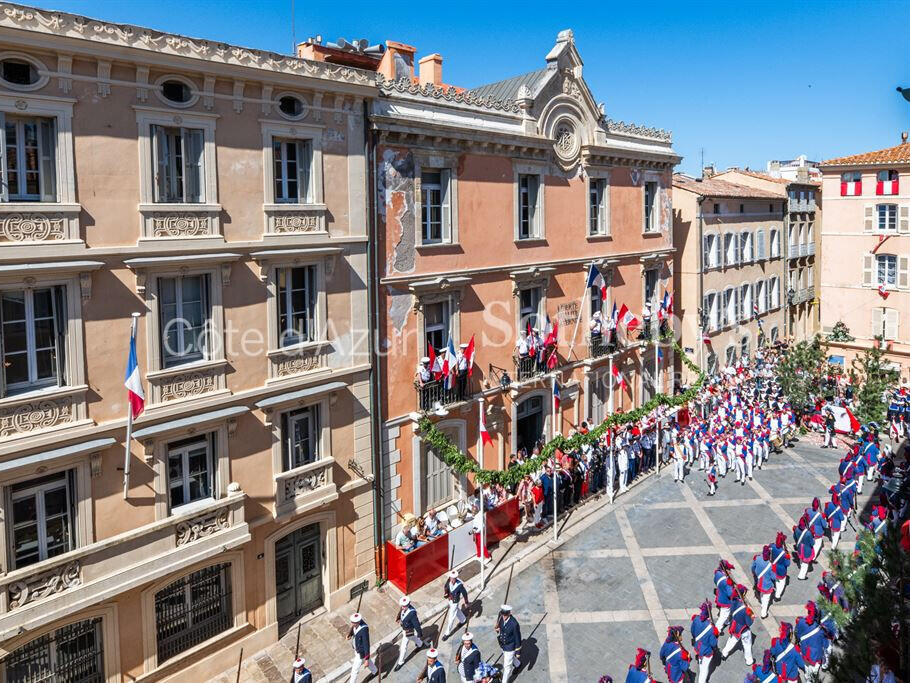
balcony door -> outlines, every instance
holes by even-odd
[[[321,607],[324,601],[322,573],[323,561],[323,553],[320,535],[320,525],[316,523],[298,529],[279,540],[275,545],[276,589],[276,598],[279,634],[283,634],[292,625],[305,615]]]
[[[517,411],[517,449],[526,448],[529,454],[537,441],[544,436],[544,422],[545,414],[542,396],[532,396],[518,404]]]

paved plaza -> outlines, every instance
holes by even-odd
[[[734,563],[736,579],[751,588],[751,558],[782,529],[791,544],[791,528],[815,495],[825,500],[843,450],[821,450],[817,435],[808,435],[782,454],[777,455],[744,486],[734,482],[732,473],[720,481],[716,496],[708,497],[703,474],[692,470],[683,485],[674,482],[670,468],[646,478],[610,505],[605,497],[585,503],[560,522],[561,538],[554,545],[551,531],[506,539],[494,551],[494,564],[487,588],[478,599],[477,589],[470,591],[474,606],[469,626],[484,658],[498,664],[501,656],[492,629],[499,605],[507,600],[514,608],[524,640],[518,681],[595,681],[606,672],[621,682],[638,646],[652,650],[652,670],[658,680],[666,680],[656,655],[671,623],[687,627],[684,643],[691,650],[688,623],[703,599],[713,599],[713,571],[721,555]],[[388,583],[382,592],[371,591],[361,608],[370,625],[374,647],[378,642],[384,681],[414,681],[425,662],[425,651],[410,654],[403,668],[393,672],[398,650],[393,621],[399,592]],[[342,610],[305,625],[302,646],[318,680],[347,680],[338,667],[352,655],[341,635],[346,627]],[[807,581],[798,581],[792,566],[790,582],[781,601],[773,603],[769,617],[754,624],[753,656],[759,657],[782,620],[791,621],[803,614],[805,601],[815,597],[824,561],[813,568]],[[459,681],[453,658],[463,629],[447,642],[439,642],[439,631],[446,614],[432,615],[442,604],[442,578],[411,595],[422,619],[426,637],[437,643],[450,681]],[[273,646],[243,663],[240,681],[286,681],[290,676],[294,631]],[[710,680],[719,683],[741,683],[747,670],[740,647],[724,663],[717,659]],[[838,549],[851,550],[856,535],[848,526]],[[477,579],[475,565],[461,570],[464,580]],[[867,487],[859,500],[861,508],[867,504],[873,487]],[[216,681],[234,683],[234,672],[228,672]]]

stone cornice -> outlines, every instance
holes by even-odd
[[[112,23],[63,12],[51,11],[8,3],[0,3],[0,26],[54,36],[90,41],[117,47],[132,48],[146,52],[204,60],[218,64],[259,69],[278,74],[287,74],[372,87],[376,86],[376,74],[365,70],[302,59],[286,55],[173,34],[127,24]]]

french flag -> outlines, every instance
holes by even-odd
[[[131,335],[124,383],[128,393],[128,398],[132,420],[137,418],[143,413],[145,398],[137,359],[135,329]]]
[[[668,291],[666,289],[658,311],[658,320],[663,320],[672,314],[672,299]]]
[[[471,377],[473,372],[475,353],[475,338],[473,333],[464,354],[467,364],[467,376]]]
[[[615,301],[608,323],[608,327],[611,329],[616,329],[618,322],[618,312],[617,307]]]
[[[628,331],[634,330],[639,324],[638,320],[625,304],[623,304],[618,313],[618,322],[624,325]]]
[[[558,381],[554,380],[553,387],[553,394],[554,410],[558,412],[560,405],[560,389]]]
[[[457,370],[457,357],[453,341],[450,337],[445,354],[445,359],[443,363],[443,372],[445,385],[445,389],[448,390],[452,388],[453,383],[453,379]]]
[[[593,264],[591,264],[587,280],[587,288],[597,287],[600,291],[602,301],[605,301],[607,297],[607,289],[605,281],[599,269]]]

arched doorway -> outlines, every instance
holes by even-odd
[[[529,397],[517,405],[516,426],[517,449],[525,448],[530,452],[536,442],[544,433],[545,421],[545,413],[542,395],[538,395]]]
[[[275,570],[276,604],[279,635],[283,634],[293,624],[305,615],[321,607],[324,601],[323,586],[323,551],[319,523],[314,523],[299,528],[275,542]]]

